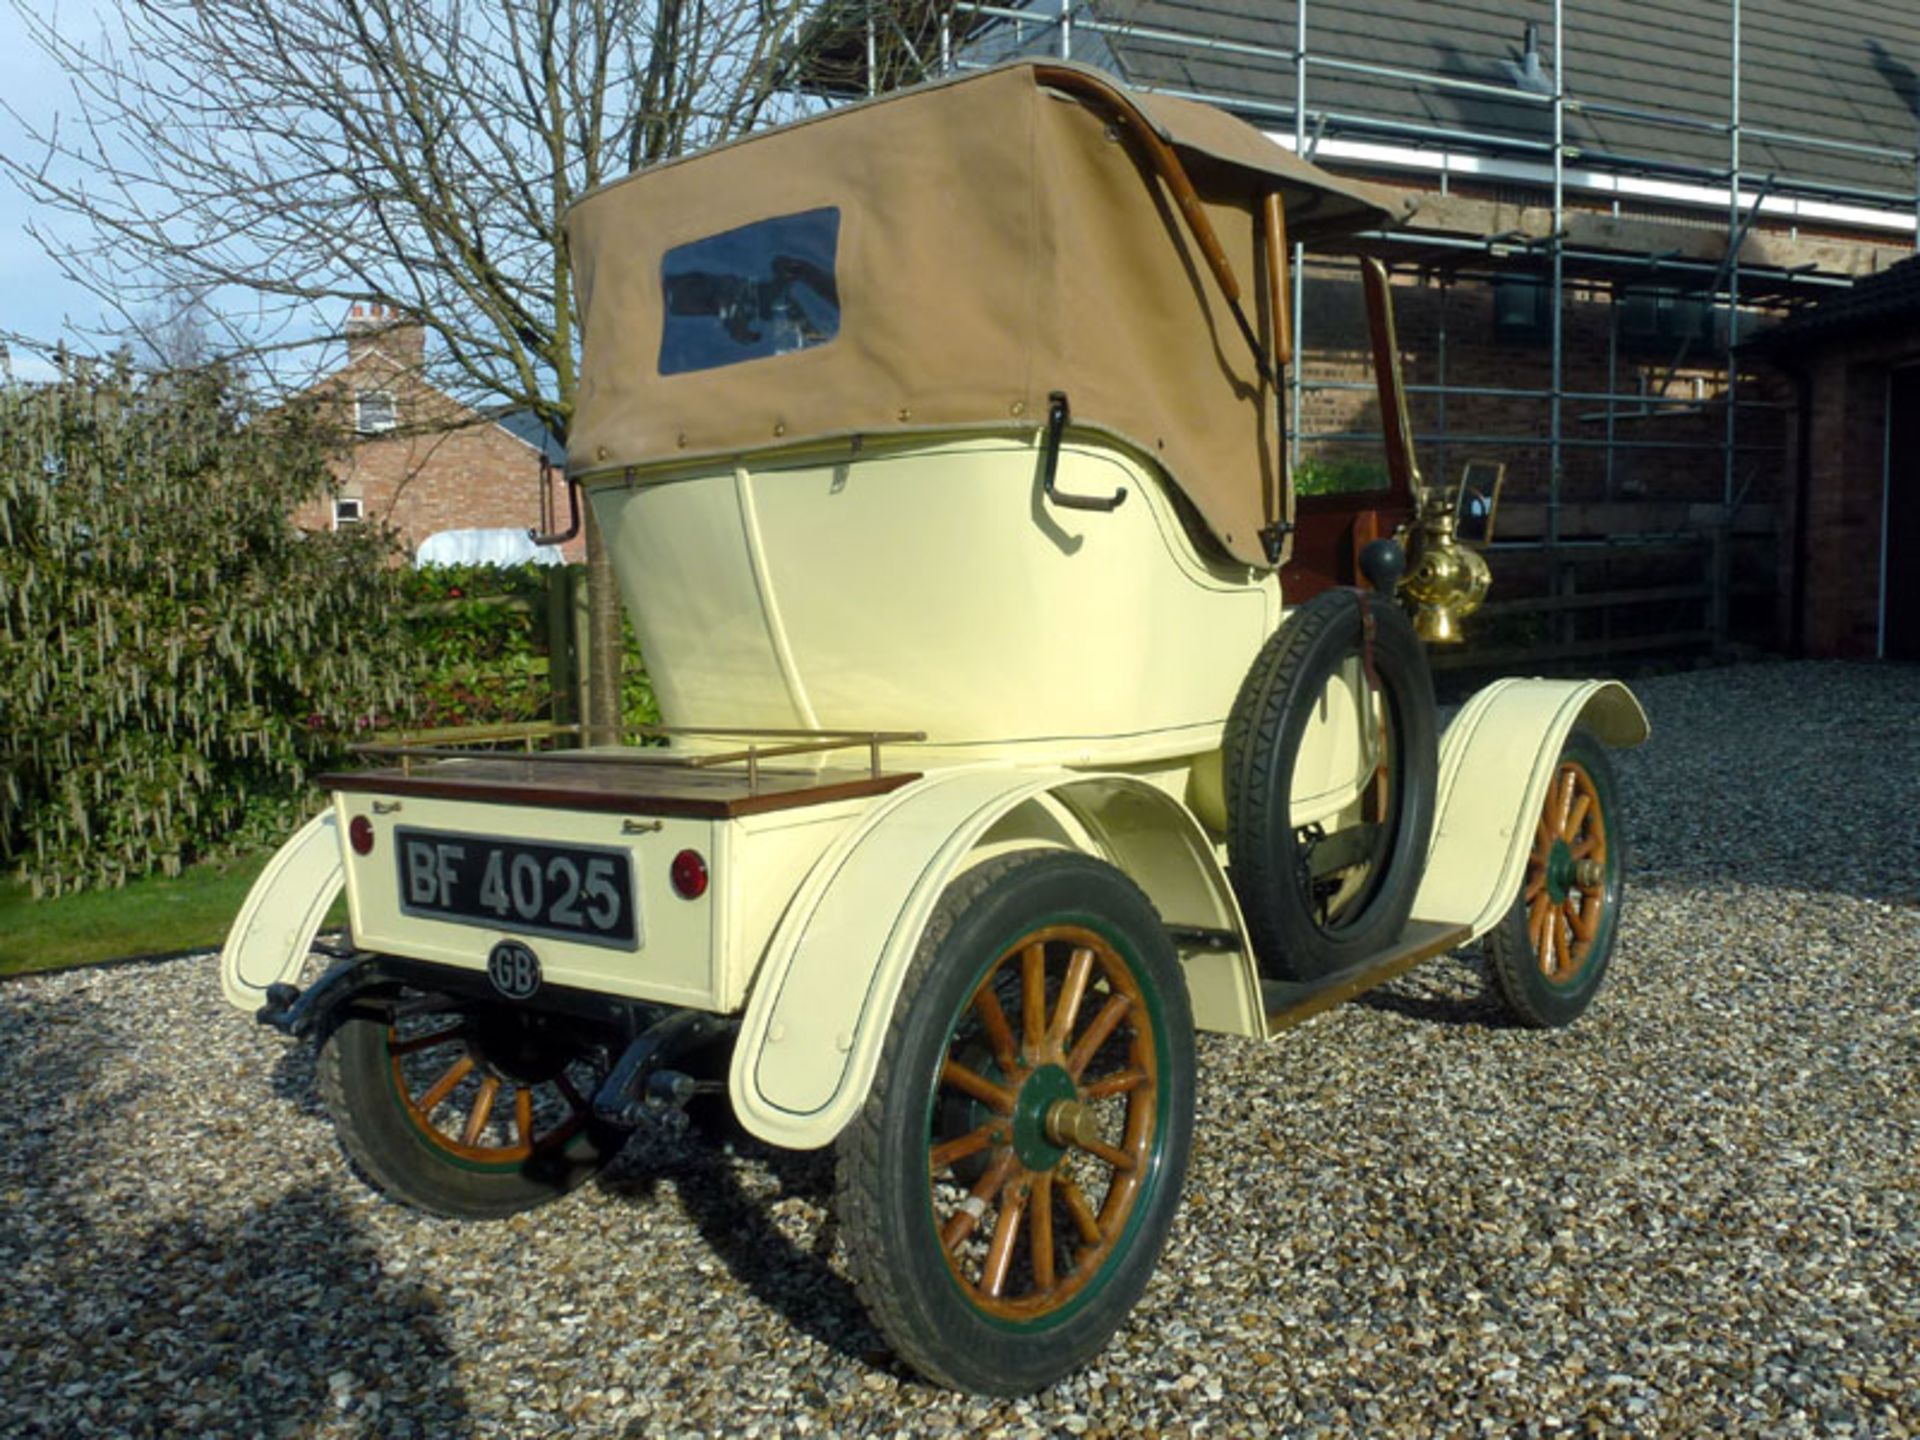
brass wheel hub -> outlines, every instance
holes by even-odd
[[[1046,1135],[1054,1144],[1062,1148],[1088,1148],[1091,1143],[1098,1143],[1102,1138],[1096,1118],[1086,1105],[1076,1099],[1058,1101],[1049,1108],[1045,1120]]]

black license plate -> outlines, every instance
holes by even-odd
[[[634,898],[629,852],[615,848],[555,844],[449,832],[397,828],[395,836],[402,913],[518,933],[536,933],[621,949],[639,949],[640,925]]]

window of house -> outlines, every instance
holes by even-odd
[[[397,421],[394,401],[390,392],[375,390],[363,390],[356,393],[356,429],[363,434],[379,433],[395,428]]]
[[[1670,355],[1679,346],[1686,345],[1696,357],[1724,343],[1725,324],[1724,307],[1716,307],[1700,295],[1672,292],[1627,291],[1620,295],[1618,305],[1619,336],[1622,347],[1630,353],[1653,353]]]
[[[662,376],[714,368],[826,344],[839,332],[840,302],[835,271],[840,211],[829,207],[769,219],[672,248],[663,258],[664,321],[658,367]]]
[[[333,518],[335,528],[361,523],[363,519],[363,501],[356,497],[337,497],[333,503]]]
[[[1493,327],[1496,338],[1511,340],[1540,340],[1550,338],[1552,321],[1552,291],[1549,285],[1537,277],[1526,275],[1499,276],[1493,283],[1494,316]]]

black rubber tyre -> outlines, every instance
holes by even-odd
[[[995,859],[962,876],[943,896],[904,981],[867,1103],[838,1141],[838,1208],[856,1284],[875,1322],[900,1356],[931,1380],[965,1391],[1012,1396],[1035,1391],[1086,1362],[1104,1346],[1138,1301],[1161,1252],[1179,1201],[1192,1135],[1195,1062],[1191,1012],[1174,951],[1153,905],[1113,867],[1076,853],[1035,849]]]
[[[1256,656],[1230,711],[1223,751],[1230,873],[1262,971],[1279,980],[1312,980],[1346,967],[1388,946],[1404,930],[1424,868],[1433,819],[1437,766],[1437,739],[1431,676],[1423,648],[1397,605],[1353,589],[1326,591],[1294,610]],[[1363,817],[1364,858],[1316,880],[1308,874],[1315,838],[1295,828],[1290,805],[1299,750],[1322,697],[1342,667],[1365,653],[1368,619],[1373,627],[1370,655],[1382,698],[1386,741],[1381,785],[1370,786],[1362,803],[1371,813]]]
[[[1608,749],[1589,731],[1577,727],[1566,740],[1534,836],[1534,845],[1515,904],[1486,938],[1488,966],[1495,993],[1515,1022],[1535,1029],[1568,1025],[1588,1008],[1604,979],[1614,945],[1624,884],[1626,853],[1618,809],[1616,777]],[[1583,859],[1595,862],[1600,873],[1582,875],[1576,870]]]
[[[589,1107],[598,1072],[579,1039],[548,1018],[476,1002],[388,1022],[369,1018],[346,1018],[323,1042],[318,1061],[318,1087],[346,1153],[368,1181],[392,1198],[431,1213],[465,1219],[501,1218],[551,1201],[582,1183],[616,1152],[623,1137],[595,1122]]]

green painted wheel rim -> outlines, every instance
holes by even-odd
[[[941,1250],[954,1291],[989,1325],[1012,1333],[1033,1334],[1068,1324],[1109,1284],[1154,1204],[1162,1179],[1162,1155],[1171,1127],[1170,1047],[1159,997],[1126,941],[1105,931],[1091,916],[1051,915],[1008,939],[970,978],[967,992],[946,1021],[943,1063],[974,1030],[969,1021],[990,978],[1019,1001],[1019,985],[1008,987],[1001,972],[1011,962],[1016,972],[1034,937],[1061,932],[1046,942],[1047,1008],[1055,1009],[1074,950],[1093,947],[1097,954],[1076,1023],[1063,1049],[1117,993],[1128,993],[1128,1013],[1108,1038],[1116,1044],[1124,1036],[1130,1068],[1144,1071],[1151,1079],[1118,1095],[1101,1095],[1091,1102],[1111,1124],[1118,1110],[1126,1119],[1111,1137],[1124,1143],[1138,1125],[1130,1190],[1114,1216],[1095,1206],[1103,1226],[1099,1247],[1085,1245],[1080,1253],[1095,1257],[1085,1274],[1056,1275],[1057,1300],[1040,1291],[1031,1226],[1022,1221],[1027,1279],[1039,1296],[1023,1301],[985,1295],[977,1255],[958,1260],[942,1234],[963,1206],[943,1201],[929,1165],[926,1211],[931,1243]],[[997,1136],[985,1152],[989,1160],[981,1184],[991,1185],[994,1166],[1004,1161],[1013,1169],[967,1236],[978,1250],[979,1231],[995,1224],[1002,1207],[1001,1191],[1026,1186],[1026,1207],[1086,1157],[1047,1132],[1047,1115],[1056,1104],[1114,1075],[1093,1075],[1091,1062],[1076,1085],[1066,1065],[1051,1062],[1013,1067],[1018,1078]],[[929,1086],[924,1118],[929,1151],[953,1137],[937,1133],[943,1081],[937,1073]],[[1009,1017],[1015,1036],[1023,1040],[1024,1007]],[[1056,1243],[1065,1229],[1066,1216],[1055,1214]],[[1109,1055],[1105,1045],[1094,1056]]]

